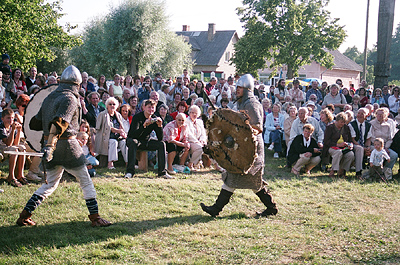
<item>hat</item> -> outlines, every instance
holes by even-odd
[[[306,106],[311,105],[315,107],[315,103],[313,101],[309,100],[306,104]]]
[[[10,59],[10,56],[7,54],[2,54],[2,61],[8,59]]]
[[[2,75],[7,74],[11,74],[10,69],[6,66],[2,66],[4,67],[0,67],[0,71],[4,74]]]

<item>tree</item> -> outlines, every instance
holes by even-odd
[[[366,80],[367,84],[373,84],[374,82],[374,65],[376,62],[376,47],[375,47],[371,50],[367,50],[367,59],[366,76]],[[364,52],[361,53],[356,46],[352,46],[354,47],[348,47],[344,53],[343,54],[361,66],[363,65],[364,56]],[[363,74],[361,71],[361,76],[363,76]]]
[[[51,47],[65,49],[80,44],[79,38],[67,34],[62,27],[57,24],[57,19],[62,17],[61,11],[60,2],[56,1],[52,3],[44,3],[44,0],[2,0],[0,7],[0,18],[2,29],[1,28],[0,49],[0,53],[8,53],[11,57],[11,63],[12,67],[18,67],[26,70],[35,64],[36,60],[44,59],[50,61],[54,60],[55,54]],[[67,25],[67,31],[73,27]]]
[[[145,0],[141,1],[130,0],[126,0],[104,17],[95,19],[86,27],[82,37],[83,41],[83,45],[74,49],[71,53],[78,67],[84,68],[90,70],[92,74],[101,74],[112,75],[116,73],[143,74],[159,71],[165,76],[172,76],[182,72],[183,68],[192,68],[192,63],[190,55],[191,49],[189,45],[184,42],[183,38],[177,36],[168,30],[165,3],[156,1]]]
[[[395,33],[392,38],[391,48],[390,55],[391,71],[391,75],[389,78],[390,81],[396,80],[400,80],[400,22],[397,26]]]
[[[328,68],[333,67],[333,57],[327,51],[337,49],[343,41],[345,37],[345,33],[342,26],[338,25],[338,19],[331,19],[329,11],[323,10],[328,2],[327,0],[242,0],[245,7],[237,9],[242,22],[244,23],[245,35],[235,44],[235,54],[231,61],[236,65],[238,72],[244,73],[249,72],[258,77],[257,70],[268,67],[275,70],[285,64],[288,66],[288,79],[296,75],[300,67],[315,61]]]

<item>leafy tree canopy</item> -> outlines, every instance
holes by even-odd
[[[164,2],[146,0],[125,0],[117,7],[110,12],[106,17],[96,18],[86,27],[82,37],[83,41],[83,45],[73,49],[71,54],[78,67],[85,69],[96,75],[103,74],[110,76],[116,73],[127,74],[142,74],[160,72],[165,76],[173,76],[178,73],[182,72],[183,68],[192,68],[192,63],[190,55],[191,49],[189,45],[180,37],[173,33],[167,28],[168,22],[165,12],[166,8]]]
[[[338,19],[331,19],[329,12],[324,9],[328,1],[326,0],[243,0],[244,7],[237,9],[245,28],[245,35],[239,40],[235,46],[235,54],[232,61],[236,66],[238,72],[243,73],[248,72],[257,77],[257,70],[268,67],[276,70],[285,63],[288,67],[288,77],[290,78],[297,74],[300,67],[316,61],[324,66],[329,68],[333,66],[333,57],[326,50],[336,50],[343,41],[346,36],[342,26],[338,25]]]
[[[8,53],[11,57],[10,65],[13,67],[18,67],[26,70],[35,64],[36,60],[44,59],[51,62],[55,57],[54,51],[51,47],[64,49],[79,44],[80,42],[79,38],[67,34],[62,27],[57,24],[57,19],[62,17],[61,11],[60,2],[56,1],[52,3],[44,3],[44,0],[2,0],[0,6],[0,16],[1,32],[0,45],[1,53]],[[67,26],[67,31],[72,27]]]

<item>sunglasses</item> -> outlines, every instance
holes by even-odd
[[[107,105],[112,105],[112,106],[117,104],[113,103],[110,103]]]

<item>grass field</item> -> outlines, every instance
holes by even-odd
[[[87,209],[77,182],[63,182],[51,197],[46,200],[34,213],[33,219],[39,224],[34,227],[16,227],[15,222],[19,213],[38,185],[31,185],[20,188],[13,188],[0,181],[0,187],[6,191],[0,195],[0,264],[229,264],[400,264],[400,201],[399,182],[395,180],[388,183],[376,182],[363,182],[354,178],[344,179],[329,179],[326,173],[315,172],[309,177],[296,177],[284,167],[284,159],[272,160],[271,153],[267,153],[265,175],[279,208],[278,216],[256,219],[254,212],[265,208],[251,190],[237,190],[229,203],[216,219],[203,213],[198,203],[213,204],[221,188],[220,174],[215,171],[205,170],[188,175],[178,174],[175,180],[160,179],[152,172],[138,174],[132,179],[122,179],[123,167],[114,172],[98,170],[100,176],[93,179],[97,190],[101,216],[113,222],[112,226],[105,228],[91,228],[87,216]],[[2,177],[8,174],[3,164]]]

